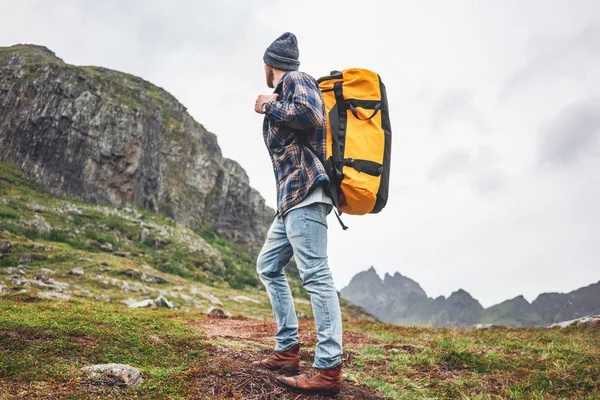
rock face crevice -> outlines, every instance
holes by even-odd
[[[246,172],[236,163],[223,157],[215,136],[192,118],[175,98],[165,91],[138,77],[98,67],[80,67],[67,64],[44,47],[27,45],[0,48],[0,161],[9,161],[27,171],[36,184],[53,194],[76,197],[93,202],[141,207],[165,214],[192,228],[211,228],[221,235],[256,248],[262,243],[273,214],[257,191],[250,187]]]

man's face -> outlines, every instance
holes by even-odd
[[[274,88],[274,73],[273,68],[266,64],[264,64],[265,69],[266,81],[268,87],[270,88]]]

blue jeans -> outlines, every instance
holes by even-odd
[[[278,215],[274,220],[270,228],[264,245],[257,259],[257,271],[262,282],[265,286],[271,302],[274,316],[278,329],[275,335],[276,342],[275,351],[287,350],[298,342],[298,323],[293,300],[284,269],[293,254],[294,255],[303,286],[310,295],[318,340],[313,367],[327,369],[335,366],[341,363],[342,351],[342,320],[338,296],[328,264],[327,249],[327,225],[326,216],[331,210],[331,206],[323,203],[314,203],[307,206],[292,210],[285,214],[283,218]]]

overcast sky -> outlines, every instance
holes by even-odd
[[[521,294],[531,301],[542,291],[566,292],[600,281],[600,1],[370,1],[319,1],[77,0],[0,0],[0,47],[27,42],[46,46],[70,64],[102,66],[138,75],[168,90],[186,106],[191,115],[217,136],[224,155],[239,162],[247,170],[252,186],[259,190],[270,206],[275,207],[275,183],[269,158],[261,135],[262,117],[253,112],[255,97],[271,91],[265,85],[262,54],[271,41],[287,30],[295,33],[299,40],[301,69],[318,78],[334,69],[360,67],[378,71],[387,87],[393,135],[390,199],[386,208],[378,215],[343,218],[350,229],[343,233],[332,213],[329,218],[330,265],[338,290],[346,285],[354,274],[373,265],[381,276],[398,272],[418,281],[431,298],[464,288],[486,307]]]

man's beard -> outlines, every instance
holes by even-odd
[[[274,88],[274,73],[272,68],[268,68],[266,72],[266,82],[268,87],[270,88]]]

